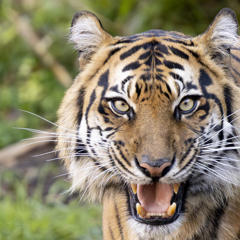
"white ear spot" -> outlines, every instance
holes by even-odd
[[[73,43],[76,49],[80,52],[81,56],[81,57],[88,58],[88,60],[95,51],[96,53],[96,51],[105,40],[111,36],[107,33],[107,31],[106,33],[102,27],[101,23],[97,17],[94,14],[87,11],[81,11],[83,12],[76,13],[74,17],[73,18],[72,23],[69,40]]]
[[[239,45],[239,41],[237,32],[238,30],[238,25],[237,20],[235,14],[231,9],[225,8],[218,13],[218,14],[215,18],[212,24],[211,24],[206,32],[203,36],[206,41],[208,41],[204,44],[206,44],[215,51],[222,54],[228,54],[227,50],[233,47],[235,47]]]
[[[233,15],[223,15],[225,16],[221,16],[219,20],[217,22],[213,31],[212,37],[212,41],[215,42],[216,45],[226,45],[231,46],[235,45],[238,41],[238,37],[237,32],[238,26],[236,20],[231,16]]]

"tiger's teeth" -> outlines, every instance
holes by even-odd
[[[143,218],[146,216],[146,211],[138,202],[136,205],[136,209],[139,216]]]
[[[147,213],[147,217],[158,216],[159,218],[159,216],[163,218],[165,218],[170,217],[166,214],[168,213]]]
[[[176,204],[174,201],[171,206],[170,205],[167,211],[167,215],[171,217],[172,216],[173,216],[176,210]]]
[[[137,192],[137,185],[135,184],[131,184],[131,188],[134,194],[138,193]]]
[[[173,185],[173,189],[175,194],[177,194],[179,190],[180,184],[176,183],[174,184]]]

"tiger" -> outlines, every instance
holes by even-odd
[[[82,11],[75,14],[72,21],[69,39],[79,54],[78,61],[79,72],[72,85],[66,92],[58,111],[58,137],[57,150],[65,165],[70,177],[71,183],[70,191],[81,193],[82,198],[91,202],[98,202],[102,204],[102,233],[105,240],[240,240],[240,143],[239,139],[240,125],[240,69],[238,26],[236,15],[232,9],[224,8],[216,16],[205,32],[194,37],[189,36],[179,32],[154,29],[145,32],[127,36],[113,36],[105,30],[96,15],[88,11]]]

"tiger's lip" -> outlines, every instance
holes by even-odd
[[[187,183],[180,183],[182,184],[177,184],[173,185],[173,194],[171,200],[170,205],[167,211],[160,213],[161,212],[154,213],[146,211],[141,205],[137,192],[137,184],[131,184],[128,188],[128,198],[130,215],[138,222],[150,225],[163,225],[168,224],[173,222],[179,217],[182,212],[184,212],[184,205],[185,195],[187,188]]]

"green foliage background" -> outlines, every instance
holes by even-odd
[[[224,7],[229,7],[240,13],[240,0],[140,0],[121,0],[117,1],[109,0],[0,0],[0,149],[10,144],[31,136],[31,132],[18,130],[13,127],[44,129],[53,127],[46,122],[32,115],[19,111],[19,109],[30,111],[52,121],[56,121],[56,112],[65,90],[53,73],[34,52],[30,46],[26,43],[16,30],[16,23],[11,18],[13,10],[28,19],[37,35],[48,44],[48,51],[60,64],[64,66],[73,78],[77,73],[77,55],[68,41],[68,34],[71,20],[74,13],[81,10],[88,10],[94,12],[101,20],[106,30],[114,35],[127,35],[156,28],[181,31],[187,34],[194,35],[201,33],[205,30],[219,10]],[[12,173],[1,174],[0,182],[6,184],[9,180],[11,188],[10,194],[3,191],[0,194],[0,240],[53,239],[70,239],[99,239],[100,209],[94,206],[79,206],[79,202],[74,202],[67,206],[57,202],[41,202],[39,195],[29,198],[26,189],[26,183]]]

